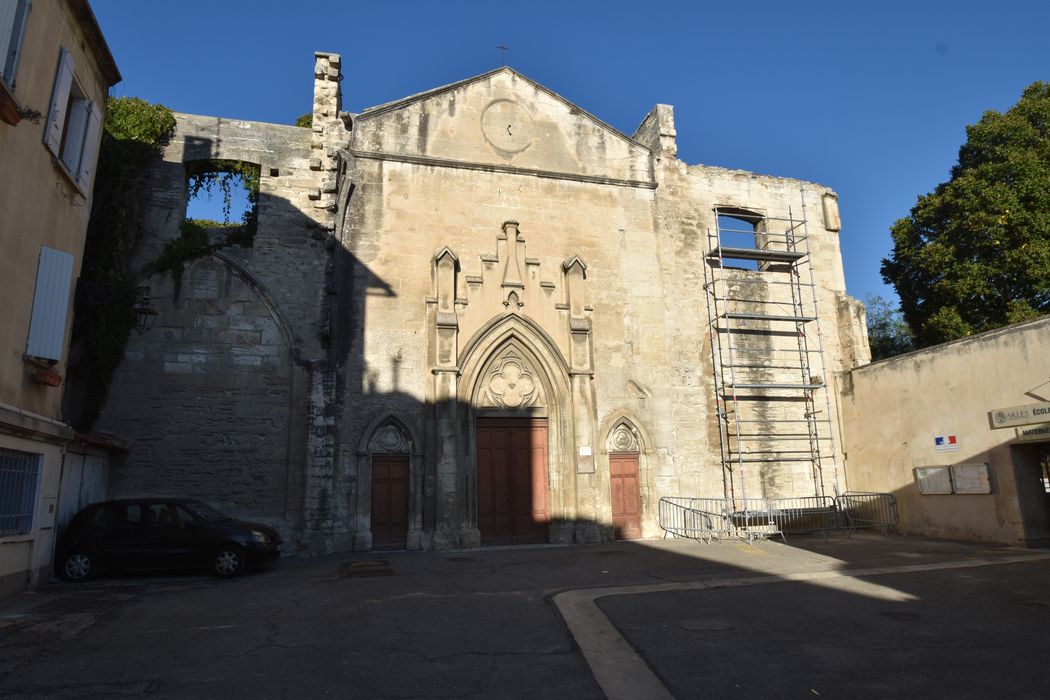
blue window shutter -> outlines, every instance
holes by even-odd
[[[48,147],[56,157],[60,155],[62,136],[65,125],[67,104],[74,76],[74,61],[69,51],[62,48],[52,96],[52,100],[47,123],[44,132],[44,140]]]
[[[42,246],[41,251],[26,354],[30,356],[58,361],[62,359],[67,321],[67,316],[74,258],[69,254]]]

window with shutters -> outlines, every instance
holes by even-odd
[[[26,356],[59,362],[61,360],[65,342],[65,335],[74,257],[70,254],[42,246],[41,251],[26,351]]]
[[[92,173],[94,169],[102,118],[101,109],[88,98],[76,77],[74,59],[68,50],[63,49],[60,56],[48,119],[44,133],[44,142],[82,193],[86,194],[90,185]]]

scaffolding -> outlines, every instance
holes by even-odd
[[[747,499],[805,495],[812,479],[812,496],[826,497],[828,475],[836,497],[841,493],[827,383],[827,368],[821,344],[820,323],[806,221],[804,191],[800,201],[800,219],[789,206],[786,217],[772,217],[756,211],[714,206],[714,227],[709,229],[704,267],[714,385],[725,499],[747,503]]]

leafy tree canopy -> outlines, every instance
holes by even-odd
[[[890,258],[882,260],[882,278],[897,289],[905,321],[915,334],[916,346],[923,347],[1031,318],[1050,311],[1050,83],[1036,82],[1025,90],[1019,102],[1005,113],[988,110],[977,124],[967,127],[967,141],[961,148],[949,181],[938,186],[934,192],[919,197],[909,216],[896,222],[892,229],[894,248]]]
[[[904,320],[899,309],[893,306],[883,297],[869,294],[864,298],[867,311],[867,328],[871,359],[874,361],[906,353],[913,349],[913,340],[911,332]]]

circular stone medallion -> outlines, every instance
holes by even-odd
[[[533,123],[531,118],[524,108],[509,100],[496,100],[487,106],[482,115],[482,131],[487,141],[498,150],[509,153],[516,153],[524,150],[532,143],[533,129]]]

